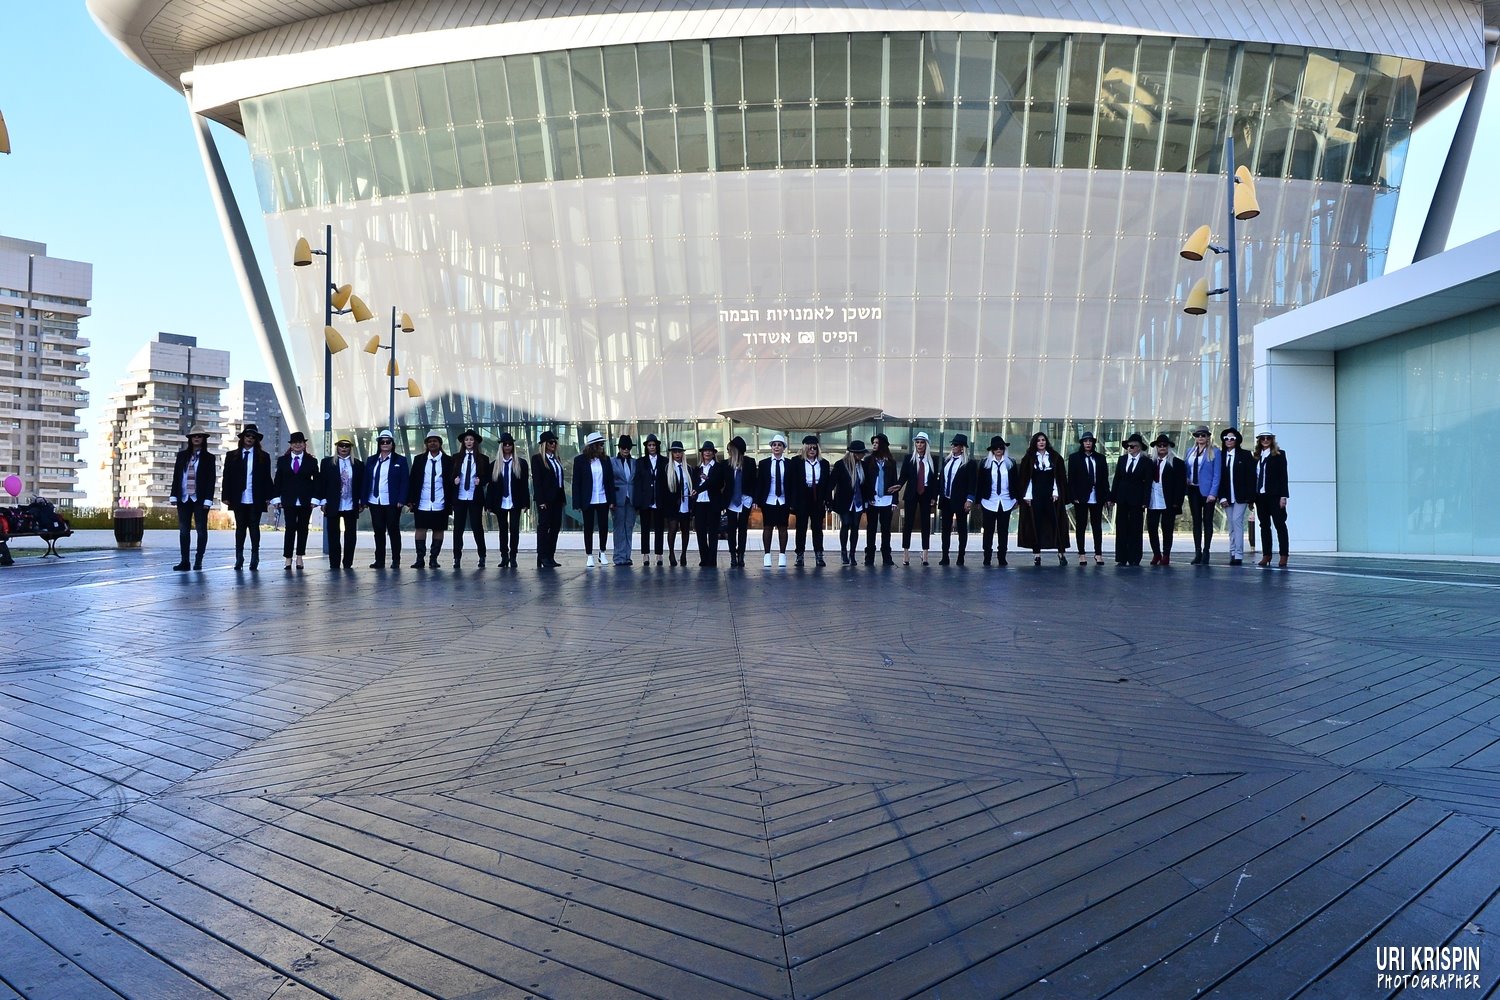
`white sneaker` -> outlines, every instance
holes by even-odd
[[[763,568],[769,568],[772,566],[772,557],[770,553],[765,553],[763,560]]]
[[[785,553],[780,553],[779,556],[778,568],[786,568],[787,564],[787,561]]]
[[[595,557],[591,554],[587,556],[586,563],[586,569],[590,569],[594,568],[595,564]]]

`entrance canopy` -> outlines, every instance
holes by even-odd
[[[820,432],[876,420],[885,416],[882,408],[875,406],[781,406],[740,408],[720,411],[720,416],[738,423],[784,431],[801,431]]]

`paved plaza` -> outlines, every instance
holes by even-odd
[[[258,574],[236,573],[219,535],[203,573],[171,573],[169,550],[73,552],[61,562],[29,558],[0,573],[0,996],[38,998],[550,997],[983,998],[1394,996],[1427,946],[1472,983],[1431,982],[1402,996],[1489,997],[1500,978],[1500,568],[1490,565],[1295,556],[1291,569],[978,566],[762,571],[755,549],[749,570],[585,569],[574,552],[554,574],[490,569],[330,573],[320,562],[288,575],[274,550]]]

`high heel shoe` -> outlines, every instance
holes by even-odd
[[[1064,566],[1068,565],[1068,561],[1066,555],[1062,553],[1058,553],[1058,559],[1059,565]]]
[[[292,567],[292,559],[288,556],[284,561],[284,570],[290,571]]]
[[[902,565],[905,566],[909,566],[909,554],[904,553]]]
[[[303,557],[299,555],[295,560],[295,568],[300,570],[304,568],[303,561]]]
[[[1104,561],[1102,555],[1096,554],[1094,557],[1094,561],[1096,565],[1103,565]]]
[[[1042,562],[1040,554],[1039,555],[1034,556],[1034,566],[1040,567]]]

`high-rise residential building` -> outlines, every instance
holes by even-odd
[[[87,375],[89,341],[78,333],[81,318],[91,315],[92,264],[49,257],[46,244],[0,236],[0,474],[20,476],[26,495],[36,493],[66,506],[84,498],[79,486],[81,441],[87,433],[79,427],[79,413],[88,403],[88,394],[79,384]]]
[[[254,423],[265,438],[261,445],[272,455],[278,455],[287,450],[292,429],[288,425],[271,383],[245,380],[232,385],[225,396],[225,418],[219,445],[220,452],[236,448],[239,429],[245,424]]]
[[[195,337],[159,332],[133,359],[118,391],[111,397],[106,418],[112,500],[140,506],[165,506],[172,490],[171,478],[175,454],[185,445],[187,431],[196,424],[206,428],[211,443],[219,440],[224,423],[223,393],[228,387],[230,352],[199,347]]]

